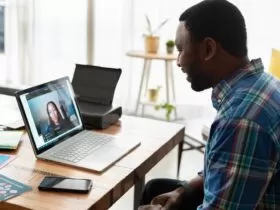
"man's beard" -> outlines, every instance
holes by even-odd
[[[210,88],[211,86],[210,78],[204,74],[202,73],[204,72],[199,65],[195,62],[194,62],[190,64],[189,69],[188,80],[191,84],[191,88],[195,91],[199,92],[204,90]]]

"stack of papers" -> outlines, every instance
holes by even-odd
[[[19,143],[21,139],[21,137],[23,133],[23,131],[0,131],[0,149],[15,149],[17,148]]]

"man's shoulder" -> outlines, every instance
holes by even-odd
[[[231,93],[229,99],[234,104],[232,105],[236,105],[240,104],[241,106],[252,105],[261,105],[262,107],[266,107],[272,105],[277,106],[275,107],[280,108],[280,81],[269,74],[264,72],[258,76],[254,78],[250,78],[240,81],[233,89],[232,87]]]
[[[229,119],[247,119],[255,122],[261,125],[268,126],[272,123],[280,120],[280,81],[267,74],[265,74],[257,80],[249,85],[243,86],[244,85],[237,86],[233,89],[222,110],[221,111],[221,117]]]

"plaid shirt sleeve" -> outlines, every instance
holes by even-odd
[[[258,124],[252,121],[244,119],[239,119],[235,120],[221,121],[213,125],[213,133],[206,150],[205,166],[204,191],[205,194],[203,203],[198,209],[204,210],[215,209],[228,209],[226,210],[236,209],[241,210],[254,209],[262,197],[272,177],[275,172],[278,158],[276,148],[270,135]]]

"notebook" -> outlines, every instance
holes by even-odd
[[[72,86],[67,76],[56,80],[17,92],[16,97],[36,158],[42,159],[101,172],[135,148],[140,144],[140,140],[135,140],[130,137],[115,137],[110,135],[97,133],[97,132],[86,130],[80,114],[78,106],[76,102]]]
[[[0,131],[0,149],[17,149],[18,146],[22,136],[23,132],[24,131]]]

